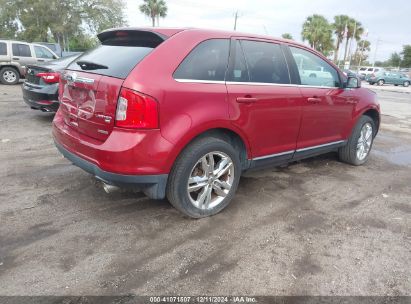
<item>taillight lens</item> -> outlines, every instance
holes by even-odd
[[[115,120],[116,126],[127,128],[138,128],[153,129],[158,128],[158,105],[156,100],[151,97],[129,89],[122,88],[118,100]]]
[[[42,78],[44,82],[49,83],[58,83],[60,78],[60,74],[55,72],[44,72],[36,74],[36,76]]]
[[[375,74],[371,74],[371,76],[369,77],[375,78]]]

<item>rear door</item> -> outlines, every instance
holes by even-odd
[[[298,137],[297,150],[315,147],[322,145],[328,145],[337,144],[345,139],[355,105],[359,101],[351,89],[343,89],[339,74],[335,68],[314,53],[302,48],[290,46],[289,50],[291,54],[290,59],[290,65],[298,71],[299,79],[299,87],[303,97],[301,130]],[[324,72],[313,75],[305,72],[320,68]]]
[[[259,160],[275,161],[275,159],[282,161],[291,158],[295,149],[301,118],[301,94],[297,87],[290,85],[291,81],[285,57],[281,45],[270,41],[243,39],[239,38],[233,40],[230,58],[230,67],[226,83],[228,92],[230,117],[235,125],[246,133],[252,148],[252,158]]]
[[[104,33],[104,38],[101,45],[85,53],[72,62],[62,74],[59,91],[61,105],[60,110],[67,125],[80,133],[99,141],[104,141],[110,134],[114,126],[114,121],[118,97],[124,80],[135,66],[158,45],[165,40],[153,33],[138,31],[112,31]]]
[[[32,64],[36,62],[36,60],[32,51],[29,44],[25,43],[17,42],[13,42],[12,45],[12,61],[19,63],[22,67],[26,67],[28,64]]]
[[[34,52],[36,56],[36,61],[39,62],[43,62],[52,60],[57,58],[55,55],[46,48],[42,46],[34,45],[33,46]]]

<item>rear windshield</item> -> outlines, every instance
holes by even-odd
[[[142,46],[130,46],[108,45],[100,45],[95,48],[85,53],[70,64],[67,68],[73,70],[84,71],[118,78],[125,79],[134,67],[148,54],[154,49],[154,47]],[[83,64],[80,66],[77,62],[84,62],[88,63],[88,66]]]

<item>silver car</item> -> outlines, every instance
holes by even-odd
[[[0,40],[0,82],[4,84],[14,84],[18,83],[20,78],[24,77],[26,72],[26,65],[43,62],[59,58],[56,54],[47,47],[39,44],[34,44],[25,42],[8,40]]]

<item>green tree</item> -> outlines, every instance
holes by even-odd
[[[308,41],[311,47],[321,52],[327,57],[333,49],[332,27],[326,18],[320,15],[315,14],[307,18],[303,25],[302,33],[301,33],[303,41]]]
[[[13,8],[14,4],[14,0],[0,0],[0,36],[1,38],[10,39],[16,38],[16,36],[18,29],[18,22],[16,18],[15,17],[15,8]]]
[[[389,61],[389,65],[393,67],[399,67],[401,63],[401,57],[399,53],[395,52],[391,54]]]
[[[355,65],[365,65],[365,63],[368,58],[370,50],[370,45],[371,45],[370,41],[366,40],[362,40],[358,41],[356,50],[352,57],[352,64]]]
[[[289,33],[283,33],[282,36],[282,38],[286,39],[293,40],[293,38],[291,34]]]
[[[156,24],[156,19],[157,21],[157,25],[159,25],[159,17],[166,18],[168,9],[165,1],[163,0],[144,0],[144,2],[139,8],[141,12],[150,18],[151,18],[153,28]]]
[[[125,18],[122,9],[125,6],[123,0],[66,0],[62,1],[58,0],[16,0],[12,1],[4,0],[0,0],[0,24],[15,24],[14,33],[14,37],[31,42],[35,41],[56,42],[60,44],[63,49],[69,49],[70,40],[81,35],[83,39],[77,39],[77,41],[84,41],[86,47],[88,42],[83,38],[89,35],[93,36],[98,32],[111,27],[116,27],[125,25]]]
[[[338,15],[334,17],[334,23],[332,24],[334,32],[336,36],[336,44],[334,54],[334,62],[337,62],[340,49],[340,47],[344,39],[344,35],[346,26],[347,25],[350,18],[349,16],[345,15]]]
[[[359,41],[364,32],[364,28],[362,26],[361,22],[358,21],[352,18],[349,18],[347,26],[347,37],[345,45],[344,61],[348,60],[349,43],[351,39],[356,39],[354,40]]]
[[[404,45],[403,48],[403,52],[402,50],[401,54],[403,57],[402,64],[401,62],[402,67],[410,67],[411,69],[411,45]]]

